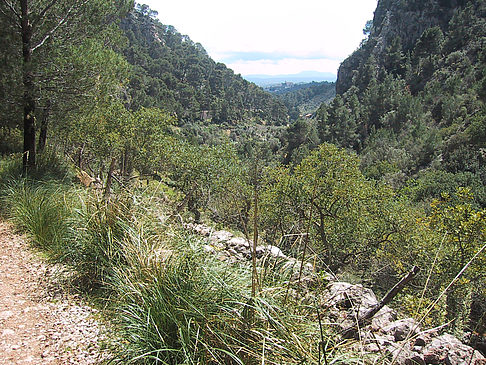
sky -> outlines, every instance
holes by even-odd
[[[357,48],[364,37],[363,31],[366,21],[372,19],[378,0],[204,0],[139,0],[140,3],[149,5],[152,10],[158,11],[158,18],[164,25],[172,25],[181,33],[187,35],[195,42],[201,43],[208,53],[215,61],[224,63],[236,73],[244,76],[253,75],[286,75],[310,72],[328,73],[335,77],[340,63]]]

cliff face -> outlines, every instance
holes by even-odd
[[[398,186],[405,183],[409,177],[440,171],[456,179],[452,186],[473,186],[472,182],[459,182],[459,174],[470,174],[479,188],[475,194],[480,204],[486,206],[486,166],[484,153],[486,122],[486,0],[379,0],[368,39],[349,57],[341,65],[336,86],[337,96],[331,104],[322,106],[318,112],[320,140],[354,149],[362,155],[363,166],[370,169],[370,175],[380,179],[383,175],[394,176],[390,182]],[[392,166],[388,172],[377,170],[376,163]]]
[[[469,0],[379,0],[374,15],[372,28],[368,40],[364,42],[362,46],[343,62],[339,68],[336,89],[340,95],[347,91],[353,84],[353,74],[366,63],[370,56],[374,56],[379,66],[383,64],[384,58],[383,53],[397,38],[401,48],[405,52],[410,51],[424,31],[429,28],[438,26],[445,32],[456,9],[467,4]]]

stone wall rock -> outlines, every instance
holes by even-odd
[[[397,312],[388,306],[384,306],[372,319],[370,324],[359,329],[360,348],[371,354],[375,353],[379,356],[386,356],[389,360],[398,365],[418,365],[436,364],[459,365],[486,365],[486,359],[471,347],[464,344],[457,338],[447,333],[439,335],[437,331],[422,331],[418,323],[412,318],[397,319]],[[280,248],[272,245],[259,244],[256,249],[258,258],[261,262],[271,260],[275,263],[274,268],[289,274],[289,280],[294,283],[300,279],[301,286],[308,289],[323,278],[328,283],[320,298],[320,312],[326,315],[331,323],[340,331],[356,324],[358,319],[370,309],[379,303],[374,291],[359,284],[356,285],[335,280],[333,274],[321,274],[317,275],[312,264],[304,263],[292,257],[285,255]],[[212,254],[218,255],[219,259],[232,263],[251,260],[251,251],[254,243],[245,238],[236,236],[230,232],[222,230],[217,231],[207,225],[188,223],[184,227],[205,238],[203,242],[203,249]],[[309,290],[305,298],[316,297]],[[299,278],[301,264],[303,276]],[[296,294],[297,290],[291,289],[292,293]]]

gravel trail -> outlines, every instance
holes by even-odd
[[[0,221],[0,364],[97,364],[108,355],[99,349],[99,341],[106,331],[97,319],[98,315],[96,310],[82,303],[81,299],[63,292],[53,279],[56,275],[56,268],[45,264],[28,246],[24,238],[15,233],[12,227],[7,223]]]

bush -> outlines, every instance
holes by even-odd
[[[92,287],[105,286],[113,272],[114,268],[124,267],[125,263],[124,248],[124,240],[131,234],[130,219],[130,206],[120,200],[113,200],[109,203],[94,197],[87,196],[79,201],[78,208],[74,210],[70,227],[70,242],[66,246],[63,256],[63,261],[67,262],[76,268],[85,285]]]
[[[29,170],[26,177],[27,178],[34,181],[44,181],[55,180],[67,182],[71,182],[74,181],[76,173],[74,167],[62,156],[53,149],[47,149],[37,155],[37,163],[35,168]],[[0,190],[2,184],[14,179],[19,179],[22,175],[22,154],[14,154],[0,159]]]
[[[230,266],[201,251],[200,244],[189,237],[177,235],[171,249],[153,250],[153,246],[140,237],[135,240],[138,253],[130,256],[142,259],[128,268],[117,269],[112,285],[119,297],[117,310],[122,339],[126,340],[118,360],[123,363],[186,364],[198,363],[205,364],[261,364],[263,355],[268,364],[296,364],[317,362],[318,324],[302,316],[302,307],[297,308],[294,302],[287,308],[283,305],[286,289],[281,277],[277,285],[266,288],[259,298],[250,299],[251,285],[250,269],[245,266]]]
[[[113,268],[123,264],[123,242],[131,229],[129,224],[130,214],[130,207],[120,199],[113,199],[110,204],[70,185],[62,184],[57,179],[44,182],[21,179],[5,182],[0,190],[4,208],[7,215],[18,228],[29,236],[32,244],[46,252],[51,261],[65,263],[75,268],[82,284],[88,287],[99,287],[105,284],[108,276],[112,274]]]
[[[10,128],[3,125],[0,129],[0,155],[23,151],[22,150],[22,133],[20,129],[16,128]]]
[[[56,252],[62,252],[64,243],[68,235],[68,221],[70,213],[66,202],[67,196],[59,185],[52,183],[34,183],[27,180],[23,179],[16,181],[10,181],[3,186],[2,199],[5,205],[8,210],[8,214],[16,226],[30,236],[33,244],[38,247],[49,251],[56,256]]]

